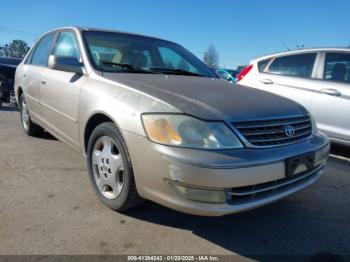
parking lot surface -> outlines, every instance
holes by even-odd
[[[200,217],[179,213],[148,201],[140,207],[123,214],[112,211],[100,203],[94,193],[89,181],[84,158],[61,142],[46,134],[38,138],[29,137],[24,134],[20,125],[19,114],[14,108],[2,107],[0,113],[0,254],[174,254],[236,254],[249,258],[255,255],[274,254],[336,254],[341,255],[350,254],[350,162],[347,148],[336,147],[332,152],[343,156],[338,159],[331,156],[324,176],[320,181],[308,188],[277,203],[247,212],[216,218]]]

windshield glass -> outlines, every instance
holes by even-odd
[[[174,43],[149,37],[120,33],[96,31],[84,31],[83,34],[85,43],[93,65],[98,70],[108,72],[122,72],[145,73],[159,73],[183,75],[211,77],[216,77],[205,64],[184,48]]]
[[[225,70],[216,70],[215,73],[216,71],[217,75],[219,75],[220,78],[225,79],[231,78],[231,75]]]

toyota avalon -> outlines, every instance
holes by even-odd
[[[252,88],[238,88],[214,75],[206,65],[183,47],[170,41],[135,34],[78,27],[67,27],[48,32],[40,38],[17,68],[15,80],[15,93],[20,108],[21,122],[25,133],[34,136],[45,130],[70,146],[86,157],[90,180],[99,200],[114,210],[123,211],[136,206],[146,199],[180,211],[194,214],[216,216],[252,209],[276,201],[312,184],[321,177],[329,151],[329,139],[319,132],[312,117],[304,107],[288,99]]]

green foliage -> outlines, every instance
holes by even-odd
[[[5,44],[2,48],[2,52],[1,52],[3,56],[21,58],[23,58],[29,50],[30,49],[28,45],[25,41],[17,39],[8,44]]]

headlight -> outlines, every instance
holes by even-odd
[[[145,114],[141,116],[147,134],[150,140],[160,144],[193,148],[216,149],[241,148],[243,146],[239,140],[235,135],[224,123],[216,122],[207,122],[199,120],[195,118],[184,115],[170,114],[169,115],[163,114]]]

